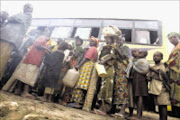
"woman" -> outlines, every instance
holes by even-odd
[[[130,54],[129,53],[129,48],[127,46],[123,45],[123,44],[125,40],[125,38],[120,36],[119,36],[117,40],[116,41],[115,53],[116,57],[115,70],[115,80],[114,93],[114,97],[113,104],[116,106],[122,105],[120,113],[115,113],[115,115],[118,115],[124,117],[125,113],[125,109],[128,102],[128,81],[126,77],[126,71],[125,73],[128,63],[128,59]]]
[[[68,44],[65,42],[61,42],[61,45],[60,43],[57,51],[53,52],[46,56],[44,63],[46,66],[46,70],[43,81],[44,81],[45,87],[46,87],[45,90],[43,98],[44,102],[45,101],[51,102],[52,94],[53,96],[54,92],[56,86],[59,79],[59,75],[61,71],[62,63],[63,65],[63,60],[65,55],[64,54],[64,49],[65,51],[68,47]]]
[[[22,92],[21,90],[21,86],[22,85],[18,86],[19,94],[21,94],[21,96],[30,98],[35,99],[30,93],[29,95],[29,90],[30,86],[33,87],[36,82],[38,76],[39,70],[39,68],[45,55],[46,51],[46,41],[50,40],[49,39],[49,36],[43,37],[45,36],[42,36],[38,38],[26,55],[22,60],[16,69],[12,76],[5,85],[4,84],[3,90],[12,92],[15,86],[16,80],[18,80],[23,83],[24,83],[24,88]]]
[[[107,74],[108,75],[104,78],[102,78],[100,91],[98,95],[98,104],[100,104],[100,109],[99,107],[100,112],[103,111],[102,115],[103,114],[107,114],[105,113],[111,112],[109,111],[112,106],[113,91],[114,83],[113,85],[114,81],[113,83],[114,75],[114,65],[115,59],[114,48],[112,46],[114,45],[115,37],[111,36],[107,36],[105,37],[106,45],[102,47],[104,48],[102,48],[101,53],[99,57],[100,61],[100,64],[103,64],[105,67]]]
[[[172,51],[169,57],[169,61],[168,59],[167,64],[169,67],[170,75],[171,91],[171,101],[173,106],[180,107],[180,34],[175,32],[171,32],[173,33],[168,34],[168,38],[169,40],[175,47]]]
[[[68,49],[64,51],[65,56],[63,62],[62,69],[61,67],[61,72],[59,78],[59,80],[56,86],[55,93],[56,97],[57,95],[58,101],[59,103],[64,105],[68,104],[66,103],[69,102],[70,96],[70,91],[72,91],[72,88],[68,89],[66,89],[67,87],[63,85],[62,81],[65,75],[70,68],[70,61],[72,57],[73,49],[71,45],[69,43],[68,45]],[[67,96],[64,94],[67,93]]]
[[[80,76],[79,80],[76,85],[75,88],[72,93],[72,97],[71,101],[76,103],[70,104],[69,105],[73,106],[71,107],[81,108],[82,106],[82,105],[84,102],[88,87],[91,77],[93,68],[94,68],[94,62],[96,62],[98,58],[97,46],[99,41],[98,39],[92,36],[89,40],[90,40],[89,43],[90,47],[86,53],[85,54],[82,61],[77,65],[75,67],[78,71],[79,69]]]

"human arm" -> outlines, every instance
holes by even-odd
[[[116,44],[115,51],[116,49],[117,53],[122,60],[124,60],[129,57],[129,48],[126,46],[121,46],[121,48],[119,44]]]
[[[89,60],[90,59],[84,58],[83,59],[79,64],[75,66],[75,69],[78,70],[83,64]]]

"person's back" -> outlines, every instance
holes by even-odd
[[[44,63],[46,65],[46,69],[45,74],[43,77],[43,81],[45,88],[45,90],[44,95],[42,99],[43,101],[47,101],[47,99],[50,103],[51,102],[51,98],[54,93],[55,88],[59,79],[59,75],[61,71],[61,68],[63,63],[64,55],[65,57],[64,50],[66,50],[68,48],[68,44],[66,42],[62,42],[62,44],[61,42],[58,48],[59,49],[54,52],[50,53],[48,53],[50,54],[46,56]]]
[[[7,41],[15,45],[16,48],[19,48],[23,39],[25,36],[26,31],[27,31],[31,24],[32,18],[32,12],[33,10],[32,5],[28,4],[24,5],[24,13],[20,13],[13,16],[9,17],[8,22],[3,27],[2,29],[1,27],[0,39],[3,40]]]

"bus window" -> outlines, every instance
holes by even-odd
[[[118,28],[121,30],[122,34],[125,34],[125,42],[129,42],[128,43],[132,42],[132,35],[131,34],[132,30],[130,29],[124,29]],[[104,41],[104,37],[105,36],[101,35],[101,40]]]
[[[137,43],[146,44],[150,44],[150,32],[145,30],[136,30],[135,33],[135,37],[136,35],[135,40],[134,42]]]
[[[155,21],[135,21],[135,28],[142,29],[152,29],[157,30],[158,28],[158,23]]]
[[[92,30],[90,36],[94,36],[94,37],[98,38],[100,28],[97,28],[96,27],[92,28]]]
[[[124,36],[125,38],[125,42],[131,43],[129,42],[133,41],[130,39],[132,39],[131,34],[132,30],[130,29],[121,29],[121,28],[119,29],[123,32],[121,33],[126,35]]]
[[[136,37],[134,43],[138,43],[147,44],[159,45],[160,43],[159,39],[158,38],[158,32],[156,31],[140,30],[136,30],[135,35]],[[126,41],[128,42],[127,39]]]
[[[157,45],[161,43],[158,42],[160,42],[158,38],[158,34],[157,31],[150,31],[150,38],[151,42],[150,40],[151,44]]]
[[[88,39],[90,36],[91,28],[77,28],[75,35],[76,36],[78,36],[83,39]]]
[[[51,36],[53,38],[66,38],[70,37],[70,35],[72,28],[70,27],[58,27],[54,28],[54,29]]]

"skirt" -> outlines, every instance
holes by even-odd
[[[114,97],[113,104],[119,105],[124,104],[128,104],[128,81],[126,77],[126,71],[125,73],[126,67],[123,63],[117,61],[117,65],[115,69],[116,74],[115,75],[115,82],[114,93]]]
[[[158,105],[170,105],[171,104],[170,99],[170,95],[166,90],[165,88],[162,88],[162,92],[160,93],[161,94],[155,97],[155,103]]]
[[[79,81],[77,83],[75,87],[75,88],[72,93],[72,97],[71,101],[74,101],[80,103],[84,103],[85,97],[85,95],[87,91],[89,85],[90,79],[91,81],[92,72],[94,67],[94,63],[91,61],[87,61],[80,69],[79,71],[80,75]]]
[[[112,66],[105,66],[107,74],[107,77],[103,78],[102,79],[100,91],[98,95],[98,99],[99,101],[104,100],[106,103],[111,104],[112,104],[113,93],[114,85],[114,80],[113,82],[114,74],[114,67]]]
[[[179,101],[175,104],[172,104],[173,106],[180,107],[180,85],[177,84],[177,82],[173,82],[170,84],[171,88],[171,98],[177,100],[175,101]],[[177,81],[180,76],[180,74],[172,70],[170,70],[170,75],[171,79],[174,79],[172,80]]]
[[[147,85],[146,75],[143,75],[135,71],[133,77],[133,95],[136,96],[148,96],[148,83]]]
[[[11,43],[1,40],[0,41],[0,82],[2,78],[5,70],[5,68],[11,55],[13,49],[13,45]]]
[[[18,80],[33,87],[34,87],[35,83],[36,83],[39,71],[39,67],[35,65],[29,64],[27,64],[23,63],[23,59],[24,60],[23,58],[20,63],[11,77],[5,85],[4,84],[3,90],[6,91],[12,92],[14,88],[16,83],[17,83],[17,79]]]

